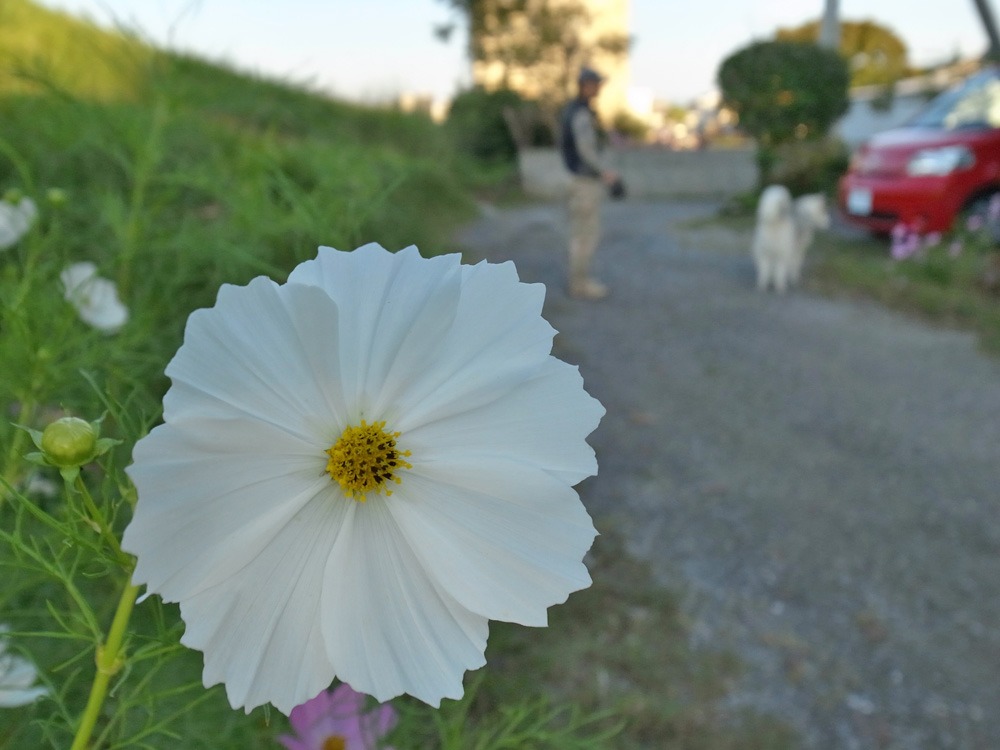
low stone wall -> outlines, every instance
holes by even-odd
[[[752,189],[756,185],[757,173],[753,149],[730,149],[691,151],[674,151],[658,148],[629,148],[615,150],[608,154],[608,163],[622,173],[631,197],[722,198]],[[559,198],[566,194],[569,179],[556,149],[525,149],[519,153],[519,164],[522,186],[529,195],[541,198]]]

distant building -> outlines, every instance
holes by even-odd
[[[605,76],[607,80],[596,103],[597,110],[608,122],[617,113],[628,110],[627,92],[630,85],[630,68],[628,54],[620,56],[611,56],[597,52],[586,62]],[[616,35],[628,38],[630,0],[537,0],[557,7],[561,4],[578,3],[586,8],[591,17],[591,25],[584,35],[585,40],[595,40],[603,36]],[[472,67],[473,82],[491,90],[505,85],[528,98],[538,98],[542,93],[537,80],[522,68],[512,65],[474,63]],[[487,45],[494,43],[498,45],[522,35],[529,39],[536,35],[535,29],[531,28],[524,18],[516,18],[509,27],[497,30],[494,41],[488,38],[482,41]],[[571,81],[575,81],[575,71],[568,71]],[[567,98],[572,92],[566,91]]]

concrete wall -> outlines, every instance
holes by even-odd
[[[757,174],[753,149],[737,149],[690,151],[675,151],[659,148],[630,148],[616,150],[608,154],[608,163],[622,174],[631,197],[721,198],[752,189],[756,184]],[[529,195],[541,198],[559,198],[566,194],[569,178],[556,149],[525,149],[518,155],[522,186]]]

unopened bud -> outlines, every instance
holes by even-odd
[[[74,417],[63,417],[49,424],[42,432],[40,448],[46,459],[53,465],[60,467],[78,467],[94,459],[96,451],[98,436],[97,432],[91,424],[82,419]]]
[[[65,190],[60,188],[49,188],[46,192],[46,198],[50,205],[57,207],[65,205],[67,201],[67,194]]]

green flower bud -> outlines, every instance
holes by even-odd
[[[5,191],[2,197],[2,200],[13,205],[17,205],[24,196],[23,191],[17,188],[10,188]]]
[[[42,432],[40,448],[47,461],[56,467],[77,467],[94,459],[99,435],[94,427],[86,421],[75,417],[63,417],[49,424]]]
[[[26,427],[18,426],[28,433],[39,451],[25,454],[25,459],[37,465],[57,467],[66,482],[71,483],[76,479],[82,466],[95,460],[106,453],[114,446],[120,444],[120,440],[100,437],[101,423],[104,417],[92,422],[69,416],[53,421],[42,432]]]
[[[46,192],[46,198],[50,205],[57,207],[65,205],[68,199],[66,191],[60,188],[49,188]]]

